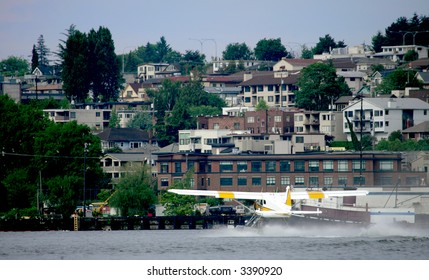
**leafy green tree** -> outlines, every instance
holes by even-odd
[[[137,168],[129,168],[126,173],[125,177],[121,178],[115,188],[115,192],[109,202],[111,206],[119,208],[122,216],[147,215],[150,208],[157,200],[153,185],[154,185],[154,180],[151,174],[149,166],[144,166]]]
[[[256,108],[256,111],[264,110],[268,110],[269,108],[269,107],[266,102],[262,97],[258,102],[258,105],[257,103],[255,110]]]
[[[196,202],[195,197],[191,196],[184,195],[180,195],[168,192],[163,192],[161,196],[161,200],[160,201],[165,208],[164,214],[170,216],[179,216],[192,215],[194,212],[194,206]],[[179,181],[174,181],[171,187],[173,189],[190,189],[191,185],[190,183],[193,176],[193,170],[189,170],[185,175],[183,179]]]
[[[323,37],[319,37],[319,41],[316,45],[312,50],[312,53],[315,54],[329,53],[331,49],[336,48],[341,48],[346,47],[346,46],[343,41],[335,42],[335,40],[328,34],[327,34]]]
[[[252,59],[252,52],[248,46],[244,43],[230,43],[232,44],[228,44],[222,54],[224,60],[248,60]]]
[[[422,88],[423,86],[422,82],[415,77],[415,71],[406,69],[399,68],[395,70],[382,80],[381,84],[374,90],[378,94],[391,94],[391,90],[403,90],[407,87],[417,87]]]
[[[298,81],[299,91],[295,93],[295,98],[296,106],[308,110],[314,110],[319,111],[328,110],[330,104],[331,104],[341,96],[350,94],[350,90],[343,77],[337,75],[335,69],[331,64],[319,63],[315,63],[304,68]]]
[[[157,59],[158,62],[166,62],[166,59],[168,55],[172,50],[168,43],[167,45],[166,39],[163,35],[160,39],[160,41],[158,41],[156,45]]]
[[[310,49],[305,45],[303,45],[301,52],[301,58],[304,59],[312,59],[313,57],[313,51]]]
[[[116,111],[117,110],[112,110],[111,115],[109,121],[109,128],[119,128],[120,126],[120,119]]]
[[[408,62],[413,61],[418,59],[418,53],[414,50],[409,50],[406,54],[405,52],[404,59],[403,57],[404,62]]]
[[[136,113],[135,113],[132,119],[128,122],[127,127],[132,128],[136,128],[148,131],[153,129],[152,113],[146,112],[138,112]]]
[[[274,39],[265,39],[265,38],[257,42],[255,49],[254,50],[255,57],[259,60],[274,61],[278,61],[284,57],[291,57],[291,56],[286,50],[285,46],[281,44],[281,40],[280,38]]]
[[[77,30],[72,29],[65,43],[59,54],[62,60],[62,75],[63,87],[65,94],[69,101],[73,101],[83,103],[88,98],[88,94],[90,87],[90,77],[88,61],[88,43],[87,36],[83,33]]]
[[[403,140],[402,134],[400,130],[396,130],[398,131],[393,131],[388,137],[388,141],[395,141],[397,139],[401,141]]]
[[[23,76],[28,73],[29,69],[29,65],[27,61],[27,60],[15,56],[11,56],[6,59],[1,61],[0,62],[0,71],[1,75],[6,76]]]
[[[120,63],[115,53],[114,43],[109,29],[100,26],[97,31],[91,29],[88,35],[88,46],[89,50],[88,52],[90,71],[91,86],[89,87],[92,89],[94,102],[100,101],[104,102],[111,101],[115,101],[118,99],[121,79],[120,70]]]
[[[381,46],[407,45],[414,45],[412,44],[427,46],[425,45],[429,45],[429,33],[427,32],[429,29],[429,17],[425,15],[417,16],[419,15],[415,14],[410,18],[402,17],[399,18],[389,26],[385,30],[384,36],[379,30],[372,38],[372,49],[376,52],[382,52]]]

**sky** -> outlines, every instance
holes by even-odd
[[[372,45],[371,39],[378,31],[382,32],[400,17],[412,18],[413,14],[429,16],[429,0],[361,0],[355,1],[333,0],[164,0],[77,0],[69,1],[47,0],[0,0],[0,61],[14,55],[31,61],[31,52],[40,35],[44,36],[46,46],[53,52],[57,52],[60,41],[66,39],[65,33],[72,24],[81,32],[88,32],[92,29],[96,30],[101,26],[107,27],[111,32],[117,54],[124,54],[148,43],[156,43],[163,35],[172,49],[183,53],[187,50],[202,51],[208,59],[215,56],[221,57],[227,45],[233,43],[246,43],[252,50],[260,39],[275,39],[279,38],[288,51],[298,53],[304,45],[312,47],[328,33],[335,41],[344,41],[347,46],[355,46],[363,44]]]

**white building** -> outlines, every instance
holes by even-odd
[[[72,121],[77,121],[78,124],[86,124],[92,129],[97,131],[101,131],[109,127],[110,118],[111,114],[111,110],[105,109],[47,109],[43,111],[47,114],[48,118],[56,123],[64,123]]]
[[[375,137],[377,141],[383,139],[387,139],[390,134],[395,131],[401,131],[408,128],[428,120],[429,118],[429,104],[417,98],[364,98],[361,100],[356,100],[342,111],[344,112],[343,128],[348,140],[351,141],[351,133],[347,121],[347,117],[353,126],[353,130],[357,135],[359,140],[361,130],[363,135],[371,135]]]

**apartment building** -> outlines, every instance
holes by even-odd
[[[77,121],[78,124],[84,124],[89,126],[93,130],[97,131],[101,131],[109,127],[111,113],[111,109],[46,109],[42,111],[44,111],[47,115],[50,120],[58,123],[62,123],[74,121]]]
[[[191,185],[193,189],[232,191],[265,191],[269,192],[282,191],[289,185],[300,188],[315,187],[337,188],[366,186],[365,188],[377,187],[392,188],[399,180],[404,188],[426,186],[426,171],[413,171],[403,170],[401,165],[402,157],[400,153],[392,153],[376,152],[359,154],[354,152],[328,153],[274,154],[222,154],[182,153],[184,152],[158,154],[157,166],[158,174],[158,185],[160,190],[164,190],[170,187],[175,180],[180,180],[189,169],[193,168],[194,173],[191,181]]]
[[[401,131],[421,123],[429,119],[429,104],[417,98],[364,98],[355,102],[344,109],[344,113],[343,128],[348,140],[351,141],[351,133],[347,121],[347,117],[352,124],[354,131],[360,139],[360,132],[362,132],[362,136],[366,135],[370,135],[376,138],[376,140],[387,139],[390,134],[395,131]]]
[[[298,73],[290,73],[286,71],[274,72],[268,71],[265,73],[257,75],[251,74],[245,75],[245,80],[239,85],[242,87],[243,101],[243,106],[256,106],[261,99],[265,100],[265,101],[269,107],[295,107],[295,98],[294,91],[298,90],[297,82],[299,75]]]

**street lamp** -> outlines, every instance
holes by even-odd
[[[83,191],[83,217],[86,217],[86,160],[88,149],[89,144],[88,143],[84,143],[84,174]]]

